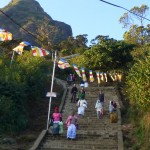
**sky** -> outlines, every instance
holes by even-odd
[[[101,35],[108,36],[117,40],[121,40],[123,39],[123,35],[126,30],[127,29],[122,28],[122,24],[118,23],[120,18],[126,11],[123,9],[109,5],[100,1],[101,0],[35,0],[38,1],[41,6],[47,14],[49,14],[52,18],[54,20],[60,21],[65,23],[71,26],[74,38],[78,35],[86,34],[89,36],[87,36],[89,43],[93,39],[98,35]],[[146,4],[149,8],[150,6],[150,0],[106,0],[106,1],[120,6],[125,8],[129,10],[135,6],[136,6],[140,7],[142,4]],[[0,0],[0,8],[1,8],[7,5],[11,0]],[[150,20],[150,9],[146,17]],[[150,23],[150,21],[145,20],[145,25]]]

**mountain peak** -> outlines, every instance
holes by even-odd
[[[70,36],[72,36],[72,30],[70,26],[62,22],[56,21],[51,18],[44,10],[36,0],[11,0],[11,1],[7,6],[2,9],[9,17],[5,16],[4,14],[0,14],[1,29],[2,27],[12,33],[14,38],[19,39],[17,38],[31,42],[33,44],[38,44],[37,39],[33,37],[33,36],[26,32],[21,28],[23,28],[34,35],[35,36],[51,41],[52,45],[60,42],[66,39]],[[15,22],[9,19],[12,18]],[[21,27],[17,26],[18,23]]]

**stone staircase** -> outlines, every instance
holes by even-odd
[[[86,99],[88,103],[88,107],[85,111],[85,113],[84,117],[78,119],[79,125],[79,130],[77,130],[77,136],[76,140],[68,140],[66,137],[67,129],[64,124],[64,133],[62,135],[58,136],[53,136],[50,132],[39,149],[40,150],[123,150],[122,134],[121,129],[121,122],[119,104],[119,100],[115,91],[114,87],[87,87],[86,89],[85,87],[86,94],[85,99]],[[104,109],[105,113],[103,119],[97,119],[95,107],[95,104],[98,96],[98,92],[101,88],[104,92],[106,97],[105,105],[104,103]],[[77,107],[75,103],[70,103],[71,96],[70,91],[72,87],[73,86],[70,86],[67,93],[66,100],[64,108],[62,112],[63,117],[63,121],[65,124],[66,118],[70,115],[72,110],[76,110],[77,113]],[[115,100],[118,104],[118,111],[117,109],[119,119],[117,123],[110,123],[109,118],[108,106],[110,100]],[[78,89],[80,89],[79,85],[78,87],[77,85]]]

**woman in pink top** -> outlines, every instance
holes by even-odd
[[[62,116],[60,112],[59,114],[59,110],[58,107],[55,107],[54,112],[52,115],[53,124],[52,129],[52,134],[55,135],[59,135],[60,133],[60,123],[62,120]],[[62,126],[62,128],[63,128],[63,127]]]
[[[61,113],[59,113],[58,107],[55,107],[54,112],[52,115],[53,123],[60,123],[58,122],[62,121],[62,117]]]
[[[75,139],[76,137],[76,131],[78,123],[77,125],[77,118],[78,120],[77,116],[75,116],[74,110],[70,116],[69,115],[66,121],[66,124],[68,128],[67,131],[67,139]]]
[[[70,116],[69,115],[66,121],[66,124],[68,128],[70,124],[74,124],[76,127],[77,123],[77,119],[78,119],[76,115],[75,117],[75,113],[74,110]]]

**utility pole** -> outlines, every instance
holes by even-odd
[[[50,94],[49,98],[50,96],[49,101],[49,105],[48,112],[47,125],[47,131],[48,129],[50,117],[50,115],[51,105],[52,97],[54,97],[52,93],[53,93],[53,87],[54,81],[55,69],[57,57],[57,51],[55,51],[55,56],[53,66],[53,71],[52,76],[51,87]]]

